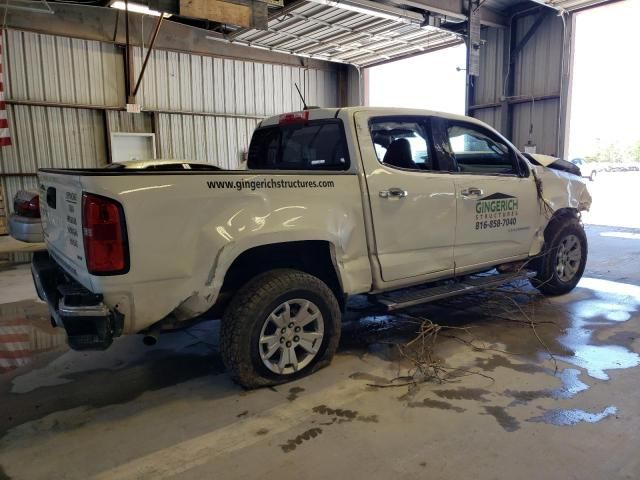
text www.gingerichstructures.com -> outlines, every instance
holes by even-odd
[[[229,181],[225,180],[215,180],[207,181],[208,188],[213,189],[234,189],[238,191],[247,190],[253,191],[263,189],[303,189],[326,188],[334,188],[335,185],[333,180],[305,180],[267,179],[265,180],[233,180]]]

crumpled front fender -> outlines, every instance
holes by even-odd
[[[549,206],[554,212],[564,208],[570,208],[575,209],[580,212],[589,210],[592,202],[592,198],[588,190],[586,181],[582,178],[570,173],[539,166],[533,166],[536,177],[540,180],[542,187],[542,196]]]
[[[547,215],[541,216],[542,221],[538,228],[537,233],[529,253],[532,257],[540,253],[544,244],[544,232],[554,213],[564,209],[572,209],[578,212],[588,211],[592,202],[592,198],[587,188],[586,181],[581,177],[567,172],[540,166],[532,166],[533,172],[540,186],[540,194],[547,210]]]

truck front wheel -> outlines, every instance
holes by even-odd
[[[585,268],[587,256],[587,240],[585,231],[577,218],[559,219],[550,224],[545,234],[545,244],[543,253],[536,263],[537,273],[532,280],[532,285],[546,295],[559,295],[567,293],[575,287],[581,278]]]
[[[278,269],[260,275],[252,279],[235,294],[222,319],[220,338],[222,358],[233,379],[247,389],[283,383],[301,377],[329,364],[337,348],[340,336],[341,312],[335,296],[329,287],[318,278],[300,271],[287,269]]]

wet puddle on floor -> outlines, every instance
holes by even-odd
[[[560,426],[572,426],[581,423],[596,423],[604,419],[617,413],[617,408],[614,406],[608,406],[600,412],[593,413],[580,409],[554,409],[545,411],[543,415],[534,417],[527,419],[528,422],[541,423],[545,423]]]
[[[605,372],[609,370],[632,368],[640,365],[640,355],[629,348],[621,345],[608,345],[603,342],[593,342],[593,336],[598,327],[609,327],[619,323],[628,322],[640,306],[640,287],[611,281],[589,278],[583,278],[578,287],[592,291],[592,298],[577,301],[570,304],[571,325],[565,330],[565,334],[559,337],[558,341],[573,352],[572,355],[564,355],[557,358],[562,361],[572,364],[587,371],[588,376],[601,380],[608,380],[610,376]]]
[[[528,320],[525,315],[515,324],[487,313],[486,304],[491,302],[490,293],[483,292],[413,309],[410,315],[362,315],[360,326],[347,333],[348,343],[365,347],[367,352],[383,359],[398,362],[388,351],[394,343],[403,343],[414,338],[421,316],[443,324],[472,329],[467,338],[483,338],[478,344],[488,346],[483,355],[477,358],[474,366],[491,377],[500,368],[506,368],[520,374],[550,373],[560,381],[560,386],[531,390],[513,388],[498,392],[469,387],[458,387],[454,389],[425,389],[431,398],[416,398],[419,387],[412,389],[397,398],[410,408],[429,408],[460,413],[472,411],[465,402],[473,401],[482,405],[481,414],[492,416],[505,431],[511,432],[520,428],[520,424],[510,412],[512,408],[545,399],[562,401],[576,398],[591,387],[586,377],[602,381],[609,380],[609,371],[640,366],[640,355],[632,349],[633,341],[640,336],[638,311],[640,306],[640,287],[601,279],[583,278],[577,289],[569,295],[549,299],[529,296],[535,316]],[[595,423],[615,415],[618,407],[605,404],[602,410],[591,411],[578,408],[544,408],[542,414],[525,419],[529,422],[568,426],[584,423]],[[356,372],[352,378],[382,385],[391,380]],[[507,397],[511,401],[505,406],[493,405],[494,400]],[[531,332],[530,320],[541,321],[535,332]],[[502,349],[512,353],[491,352],[491,347]],[[555,372],[547,366],[552,362],[560,367]],[[626,331],[619,331],[624,324]]]
[[[572,398],[579,393],[588,389],[589,385],[581,381],[580,378],[581,372],[576,369],[567,368],[563,370],[556,375],[562,381],[562,386],[551,391],[552,397],[556,399],[567,399]]]
[[[508,413],[506,408],[499,406],[484,406],[485,414],[490,415],[495,418],[498,423],[505,431],[510,432],[514,432],[520,428],[520,422],[516,418],[512,416]]]
[[[503,395],[513,399],[509,406],[514,406],[522,404],[526,404],[537,399],[550,398],[558,400],[563,399],[570,399],[574,397],[579,393],[587,390],[589,386],[580,380],[581,371],[571,368],[567,368],[560,371],[554,375],[563,383],[560,387],[553,389],[529,390],[516,390],[508,389],[503,392]]]
[[[598,380],[606,381],[610,379],[608,371],[636,367],[640,365],[640,355],[631,349],[631,345],[635,339],[633,332],[619,332],[602,341],[595,338],[600,329],[615,326],[633,319],[640,306],[640,287],[633,285],[592,278],[583,278],[578,287],[591,292],[591,297],[571,302],[568,306],[570,322],[558,339],[558,343],[570,350],[571,354],[558,356],[558,360],[583,369],[588,376]],[[544,423],[560,426],[571,426],[581,423],[596,423],[617,414],[617,406],[610,405],[600,411],[593,412],[575,408],[563,408],[545,410],[543,414],[529,418],[527,422]],[[589,386],[579,379],[581,371],[573,369],[565,369],[560,376],[564,386],[549,393],[553,398],[560,399],[573,398],[576,394],[588,390]]]

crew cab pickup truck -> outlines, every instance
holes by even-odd
[[[309,373],[331,362],[340,337],[341,313],[349,296],[365,293],[390,311],[526,276],[542,292],[555,296],[572,291],[584,271],[588,245],[579,217],[592,201],[582,178],[526,157],[496,131],[476,119],[419,110],[353,107],[338,109],[310,109],[263,120],[252,135],[246,170],[224,171],[217,169],[41,169],[39,173],[40,206],[48,252],[33,257],[32,271],[39,296],[48,303],[54,324],[65,329],[72,349],[105,349],[121,334],[143,333],[146,343],[155,343],[159,332],[193,324],[202,318],[221,318],[220,348],[225,364],[235,380],[246,387],[277,384]]]

